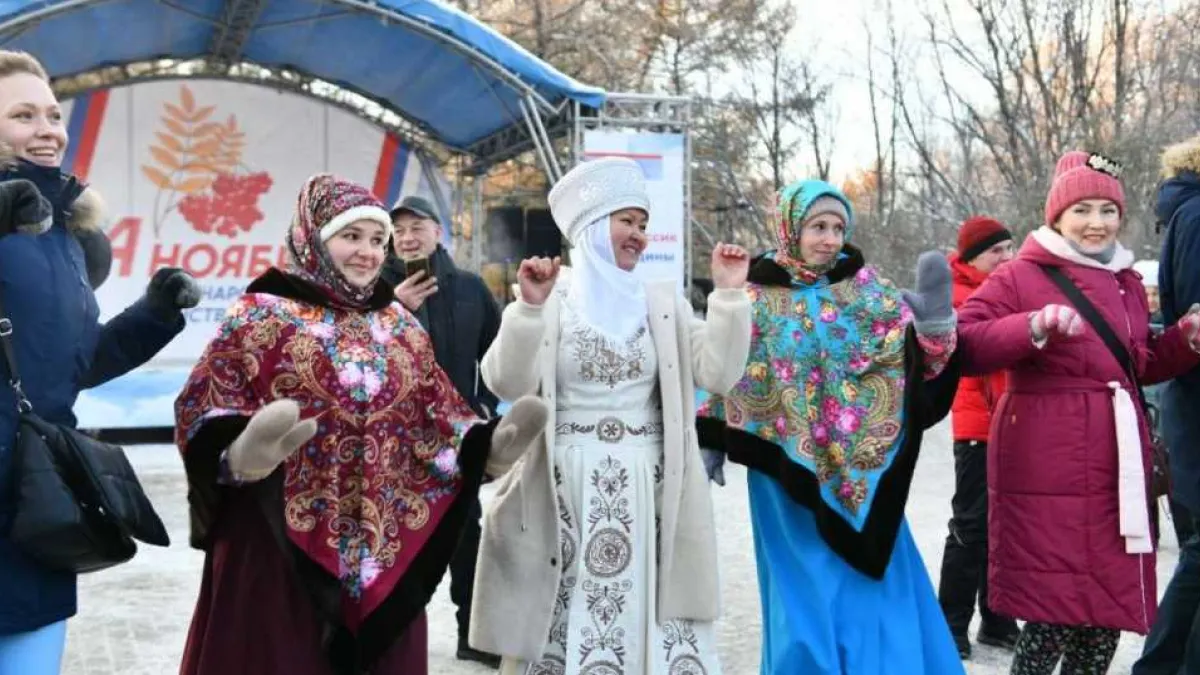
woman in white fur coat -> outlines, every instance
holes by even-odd
[[[750,338],[749,299],[744,290],[749,258],[741,247],[719,244],[711,267],[716,289],[710,297],[707,321],[698,321],[674,281],[644,283],[632,272],[647,244],[646,229],[650,213],[644,175],[636,163],[623,159],[602,159],[580,165],[564,176],[548,195],[552,216],[574,249],[570,282],[558,281],[559,260],[528,259],[519,270],[520,298],[506,309],[498,337],[481,362],[485,384],[505,401],[536,392],[553,404],[545,432],[504,477],[484,521],[470,634],[472,647],[504,656],[503,674],[720,674],[713,623],[719,612],[716,543],[708,478],[694,433],[694,388],[720,393],[730,390],[745,368]]]

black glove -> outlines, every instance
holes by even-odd
[[[33,182],[25,179],[16,179],[0,182],[0,236],[19,232],[26,234],[39,235],[49,230],[53,222],[53,208],[49,201],[43,196]]]
[[[164,320],[174,320],[183,310],[197,306],[201,298],[201,288],[192,276],[179,268],[162,268],[155,273],[148,285],[145,298],[155,315]]]

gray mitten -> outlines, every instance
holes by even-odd
[[[951,268],[945,256],[935,251],[927,251],[919,257],[916,273],[916,291],[902,290],[902,296],[914,315],[914,328],[923,335],[941,335],[956,329],[956,317],[953,307]]]
[[[246,427],[230,446],[227,452],[228,466],[236,479],[243,482],[255,482],[267,477],[284,461],[317,433],[318,425],[315,419],[299,420],[300,408],[297,402],[290,399],[281,399],[266,405],[253,415]]]
[[[723,471],[723,466],[726,460],[726,455],[722,452],[701,448],[701,453],[707,474],[710,480],[716,483],[720,486],[725,486],[725,479]]]
[[[494,477],[502,475],[518,460],[543,431],[548,417],[548,409],[544,401],[535,396],[526,396],[517,400],[498,424],[492,435],[491,447],[485,469],[486,474]]]

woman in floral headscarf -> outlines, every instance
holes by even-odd
[[[505,422],[481,424],[437,365],[428,336],[379,279],[391,225],[387,210],[364,188],[328,175],[317,175],[303,186],[288,237],[289,271],[273,269],[256,279],[231,309],[176,402],[176,440],[185,460],[192,511],[192,544],[207,553],[204,577],[181,669],[183,675],[399,675],[426,673],[426,632],[424,608],[446,568],[463,521],[485,472],[506,470],[507,448],[524,447],[545,423],[545,406],[536,400],[519,400]]]
[[[754,261],[749,277],[753,306],[751,351],[746,374],[728,395],[712,397],[699,412],[700,442],[747,467],[764,624],[761,672],[765,675],[797,674],[963,673],[963,668],[903,513],[924,431],[948,414],[959,377],[951,359],[955,344],[950,275],[945,259],[938,253],[923,254],[917,268],[917,293],[901,292],[865,263],[862,252],[848,243],[853,227],[851,206],[843,194],[828,183],[809,180],[790,185],[781,192],[776,231],[778,248]]]

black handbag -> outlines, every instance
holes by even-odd
[[[158,546],[169,546],[169,536],[120,446],[101,442],[67,426],[50,423],[36,415],[22,387],[12,339],[13,326],[0,300],[0,347],[19,409],[13,466],[16,508],[8,539],[26,554],[49,569],[79,573],[99,571],[130,560],[138,550],[134,539]]]
[[[1170,475],[1169,460],[1165,444],[1157,432],[1157,412],[1148,403],[1133,366],[1131,356],[1112,328],[1095,307],[1059,267],[1041,264],[1042,269],[1075,307],[1082,317],[1088,321],[1130,379],[1131,385],[1136,391],[1150,430],[1152,467],[1150,486],[1150,496],[1155,499],[1170,493]]]

